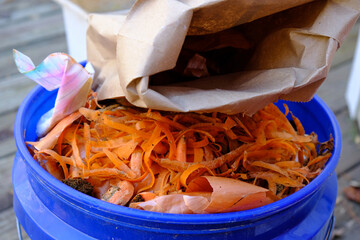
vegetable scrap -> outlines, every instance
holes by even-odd
[[[316,133],[307,134],[299,119],[292,114],[285,104],[285,114],[274,104],[270,104],[252,116],[240,114],[230,115],[215,112],[211,113],[180,113],[148,110],[115,104],[101,105],[97,100],[95,92],[90,92],[85,106],[62,120],[44,137],[36,142],[28,142],[32,147],[34,158],[41,166],[58,179],[65,181],[80,179],[92,185],[92,196],[111,203],[144,210],[169,213],[214,213],[238,211],[260,207],[286,197],[302,188],[319,174],[332,154],[333,140],[331,136],[329,141],[320,145]]]
[[[89,182],[83,179],[79,178],[75,179],[62,179],[61,181],[65,184],[73,188],[74,189],[83,193],[91,196],[92,195],[93,187]]]
[[[37,125],[36,132],[37,136],[43,136],[61,120],[81,107],[84,106],[87,100],[87,95],[91,88],[93,73],[93,68],[88,66],[84,68],[70,56],[64,53],[55,53],[51,54],[40,64],[36,67],[30,58],[17,50],[13,50],[13,54],[15,62],[19,71],[23,74],[37,83],[49,91],[58,89],[57,97],[55,102],[55,106],[42,116]]]

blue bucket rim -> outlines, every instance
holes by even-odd
[[[59,181],[41,167],[33,158],[27,148],[24,137],[23,121],[22,117],[29,106],[33,97],[39,95],[43,91],[47,91],[42,87],[38,85],[25,97],[18,110],[15,120],[14,135],[17,148],[28,166],[42,178],[45,180],[46,184],[68,197],[74,201],[84,204],[92,208],[116,215],[124,216],[135,219],[147,220],[153,222],[159,222],[191,224],[193,222],[197,224],[222,223],[244,221],[254,221],[254,219],[261,219],[286,209],[294,205],[299,202],[304,198],[314,193],[317,189],[329,176],[335,172],[335,169],[340,157],[342,142],[340,128],[334,114],[321,98],[315,95],[312,100],[312,104],[318,104],[326,112],[329,119],[334,130],[334,151],[326,166],[320,174],[307,185],[298,191],[282,199],[270,204],[258,208],[236,212],[209,214],[179,214],[150,212],[112,204],[87,195],[77,191]]]

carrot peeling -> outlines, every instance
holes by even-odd
[[[318,153],[318,140],[315,133],[307,134],[299,119],[294,116],[286,105],[284,114],[274,104],[270,104],[250,117],[241,114],[229,115],[221,113],[179,113],[144,110],[116,105],[102,106],[97,102],[96,94],[89,94],[89,99],[85,107],[63,119],[44,137],[37,142],[28,142],[34,149],[34,159],[54,176],[67,179],[81,178],[92,184],[100,197],[110,202],[139,207],[144,205],[137,201],[149,201],[144,209],[155,204],[165,211],[168,201],[162,200],[167,195],[169,200],[193,205],[186,212],[218,212],[237,211],[286,197],[306,185],[319,174],[330,158],[333,144],[331,137],[328,144],[322,144]],[[245,197],[243,192],[237,196],[238,189],[234,190],[228,186],[243,186],[253,194]],[[222,195],[221,188],[234,192],[231,204],[226,205],[227,197]],[[198,207],[195,202],[185,196],[194,197],[199,203],[208,204],[206,209]],[[293,124],[286,117],[290,113]],[[109,189],[104,191],[104,185]]]

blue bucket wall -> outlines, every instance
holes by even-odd
[[[24,142],[36,140],[35,127],[40,116],[51,108],[54,104],[57,91],[49,92],[38,86],[28,95],[19,108],[15,123],[15,139],[18,151],[14,160],[13,172],[14,210],[19,221],[31,238],[36,239],[195,239],[320,239],[326,239],[331,231],[333,223],[333,213],[337,191],[337,178],[334,170],[340,157],[341,145],[341,135],[335,116],[322,100],[316,96],[310,102],[304,103],[286,102],[293,113],[300,119],[308,133],[317,132],[320,141],[327,141],[331,133],[335,141],[334,153],[323,172],[308,185],[290,196],[269,205],[255,209],[240,212],[216,214],[198,215],[167,214],[143,211],[115,205],[104,202],[76,191],[57,180],[49,174],[32,158]],[[280,101],[276,104],[282,109],[284,101]]]

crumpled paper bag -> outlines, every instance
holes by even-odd
[[[90,26],[87,33],[87,43],[88,59],[95,67],[97,74],[94,85],[100,99],[125,97],[130,103],[139,107],[181,112],[195,111],[206,112],[216,111],[231,114],[242,112],[251,115],[269,103],[281,99],[296,101],[309,101],[326,77],[334,54],[359,16],[360,0],[322,0],[318,1],[304,0],[233,1],[229,0],[142,0],[136,2],[127,16],[91,15],[89,19]],[[190,81],[174,82],[169,78],[167,82],[159,85],[152,85],[151,76],[175,67],[184,42],[187,36],[216,33],[237,26],[254,47],[243,68],[235,72],[198,78]]]

